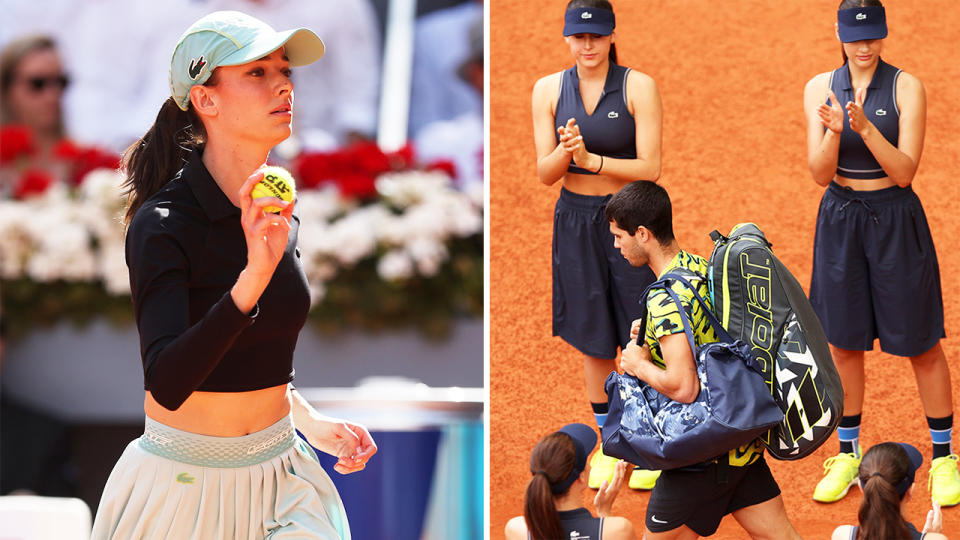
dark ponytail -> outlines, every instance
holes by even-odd
[[[577,8],[598,8],[613,11],[612,4],[607,0],[570,0],[566,6],[566,10]],[[617,56],[615,44],[611,43],[611,45],[608,56],[609,61],[615,64],[617,63]]]
[[[895,487],[907,476],[909,465],[909,458],[903,448],[894,443],[882,443],[871,448],[863,457],[859,470],[859,478],[863,488],[863,496],[858,515],[859,525],[857,540],[874,539],[907,539],[912,538],[900,511],[900,507],[902,498]]]
[[[554,498],[563,494],[554,495],[551,490],[551,484],[562,480],[568,476],[575,466],[576,450],[569,436],[563,433],[554,433],[543,438],[532,451],[530,461],[530,468],[533,475],[527,487],[524,506],[524,518],[532,540],[554,540],[564,537],[559,516],[557,512]]]
[[[837,10],[849,9],[852,8],[873,6],[878,7],[882,7],[881,0],[842,0]],[[844,65],[849,60],[843,48],[843,44],[841,42],[841,52]]]
[[[192,107],[185,111],[181,110],[173,98],[169,97],[163,104],[154,123],[144,136],[128,147],[123,156],[123,165],[127,178],[123,185],[129,200],[124,222],[128,224],[145,201],[154,194],[182,168],[192,150],[202,148],[206,140],[206,133],[202,123]],[[215,86],[218,72],[214,70],[204,86]]]

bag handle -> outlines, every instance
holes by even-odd
[[[732,343],[734,340],[718,320],[708,305],[699,294],[694,286],[685,278],[677,274],[668,274],[664,276],[664,281],[672,279],[684,284],[693,294],[694,298],[699,302],[706,315],[708,321],[720,340],[727,343]],[[668,286],[667,291],[671,292]]]
[[[674,274],[668,274],[651,284],[644,292],[641,302],[641,326],[636,341],[637,345],[642,347],[644,344],[647,313],[647,301],[649,294],[653,289],[662,287],[665,290],[677,307],[688,343],[690,347],[695,360],[697,362],[696,346],[693,331],[693,326],[686,313],[682,303],[679,298],[669,285],[670,280],[681,280],[688,287],[692,288],[688,281]]]
[[[693,331],[692,321],[690,321],[677,294],[668,285],[665,290],[676,305],[684,328],[684,333],[685,333],[693,355],[695,363],[698,361],[697,352]]]
[[[704,311],[708,321],[720,340],[731,344],[734,340],[721,324],[712,311],[691,283],[681,275],[671,273],[665,275],[660,279],[649,285],[644,292],[640,301],[641,309],[640,315],[641,325],[636,342],[638,346],[643,346],[647,314],[647,300],[651,291],[656,288],[664,288],[677,305],[682,321],[687,321],[686,314],[678,297],[674,294],[670,294],[672,291],[669,285],[669,281],[677,281],[685,285],[693,294],[695,300],[699,302]]]

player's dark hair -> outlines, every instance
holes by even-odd
[[[566,6],[566,10],[578,8],[598,8],[613,11],[612,4],[606,0],[570,0]],[[617,64],[617,56],[615,44],[611,43],[611,44],[608,56],[610,62]]]
[[[838,8],[838,10],[862,7],[868,7],[873,6],[878,7],[882,7],[881,0],[842,0]],[[843,44],[841,42],[841,52],[844,64],[847,62],[848,58],[843,48]]]
[[[902,498],[895,487],[908,475],[910,464],[908,455],[901,446],[895,443],[882,443],[872,447],[864,454],[859,469],[859,477],[863,490],[863,496],[858,515],[859,525],[856,540],[877,539],[907,539],[912,538],[900,511]]]
[[[642,180],[638,180],[626,185],[612,196],[605,209],[605,214],[608,221],[612,222],[632,236],[640,226],[647,228],[663,247],[668,245],[675,239],[672,227],[672,208],[669,196],[663,187],[654,182]]]
[[[8,101],[8,92],[15,80],[17,71],[24,58],[33,53],[48,50],[56,51],[56,43],[51,37],[40,34],[23,36],[11,42],[0,53],[0,120],[4,124],[13,122],[18,123],[22,121],[21,115],[12,110]],[[55,136],[64,137],[62,114],[55,128]]]
[[[566,479],[575,466],[576,450],[570,437],[563,433],[553,433],[540,440],[531,453],[530,462],[530,469],[533,476],[528,484],[525,495],[524,514],[526,525],[533,540],[554,540],[564,537],[554,498],[564,494],[554,495],[551,491],[551,484]]]
[[[191,106],[187,111],[181,110],[173,98],[169,96],[161,107],[154,124],[141,138],[128,147],[123,156],[123,168],[126,173],[126,180],[123,185],[129,200],[124,222],[129,223],[142,204],[154,194],[182,168],[192,150],[202,149],[206,139],[206,133],[202,123]],[[215,86],[217,82],[217,72],[215,69],[204,86]]]

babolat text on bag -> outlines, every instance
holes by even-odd
[[[753,222],[735,225],[727,237],[714,230],[711,235],[715,245],[709,261],[708,280],[711,300],[720,322],[733,338],[749,343],[756,358],[763,367],[763,374],[771,392],[784,414],[784,420],[762,438],[771,456],[783,460],[799,459],[813,452],[831,435],[839,423],[843,409],[843,389],[829,350],[823,329],[802,288],[792,274],[775,256],[763,232]]]

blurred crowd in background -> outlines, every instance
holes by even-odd
[[[230,9],[246,12],[280,29],[303,26],[314,30],[326,43],[326,56],[314,65],[293,70],[296,99],[294,138],[276,151],[278,160],[289,159],[301,151],[328,151],[366,140],[376,140],[378,108],[381,86],[383,32],[388,0],[166,0],[162,2],[115,0],[46,0],[40,1],[0,0],[0,47],[2,51],[2,124],[24,126],[31,132],[37,160],[48,160],[62,139],[118,155],[152,124],[162,102],[169,94],[168,71],[171,52],[184,29],[207,12]],[[483,6],[481,1],[422,0],[417,7],[408,136],[423,163],[440,160],[454,161],[456,179],[459,185],[482,181]],[[17,186],[3,185],[3,193],[9,197]],[[7,143],[6,154],[17,150]]]

